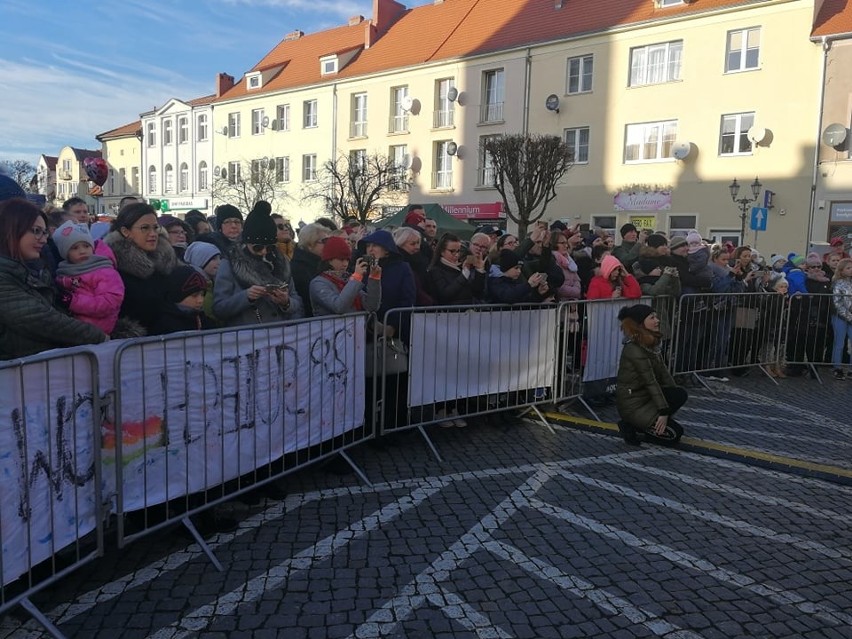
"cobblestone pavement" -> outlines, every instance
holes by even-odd
[[[823,638],[852,637],[852,488],[706,455],[649,446],[629,447],[615,437],[557,426],[555,435],[539,425],[522,422],[429,431],[446,461],[435,462],[417,433],[402,434],[397,445],[382,451],[363,446],[352,453],[374,483],[372,487],[313,468],[282,481],[289,497],[251,509],[240,507],[240,529],[210,539],[226,571],[217,573],[196,545],[169,531],[150,536],[85,567],[32,599],[69,637],[345,639],[643,637],[689,638],[772,637]],[[848,388],[787,379],[780,387],[746,378],[695,395],[682,415],[692,433],[785,452],[810,451],[833,463],[849,463]],[[7,616],[0,626],[0,637],[42,637],[38,625],[22,616]]]

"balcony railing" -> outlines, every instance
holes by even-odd
[[[367,121],[354,121],[350,123],[350,138],[361,138],[367,136]]]
[[[480,108],[480,123],[502,122],[504,119],[503,110],[504,102],[496,102],[492,103],[482,104]]]
[[[438,110],[434,112],[434,120],[433,124],[434,128],[446,128],[454,126],[454,110]]]
[[[447,190],[452,188],[452,171],[438,171],[433,173],[432,180],[434,190],[435,189]]]
[[[408,132],[409,128],[408,115],[394,115],[390,117],[389,126],[389,133],[397,133]]]

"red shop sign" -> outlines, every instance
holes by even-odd
[[[503,202],[497,202],[495,203],[455,204],[446,204],[442,205],[445,210],[455,218],[464,220],[469,219],[501,219],[506,217],[503,211]]]

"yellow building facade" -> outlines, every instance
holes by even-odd
[[[141,122],[137,121],[95,136],[102,144],[101,153],[109,168],[108,180],[103,186],[103,196],[98,199],[98,215],[114,215],[118,212],[120,200],[125,197],[142,197],[141,174],[142,159],[141,146]]]

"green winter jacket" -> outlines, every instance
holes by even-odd
[[[617,375],[616,404],[620,416],[638,429],[647,430],[653,426],[658,416],[669,414],[669,407],[662,391],[662,387],[674,387],[676,384],[658,352],[650,350],[632,341],[628,341],[623,348]]]
[[[53,307],[54,291],[47,270],[37,278],[21,262],[0,255],[0,335],[0,360],[9,360],[56,348],[103,342],[107,337],[102,331],[92,325],[76,320]]]

